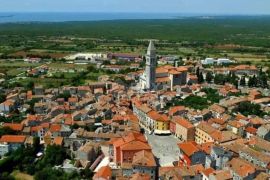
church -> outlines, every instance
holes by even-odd
[[[147,51],[146,58],[146,65],[144,73],[140,76],[140,88],[143,90],[149,91],[162,90],[169,90],[167,89],[173,90],[174,86],[181,85],[185,85],[187,82],[187,75],[188,69],[185,67],[176,67],[169,65],[168,65],[157,67],[157,62],[156,49],[153,41],[150,41]]]

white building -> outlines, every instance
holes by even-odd
[[[218,60],[216,61],[218,65],[227,64],[233,63],[233,61],[229,59],[225,58],[218,58],[220,59],[216,59]]]
[[[201,63],[204,65],[209,65],[214,64],[215,60],[214,58],[206,58],[205,60],[201,60]]]

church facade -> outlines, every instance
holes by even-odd
[[[148,46],[146,57],[146,65],[144,73],[140,76],[140,88],[147,91],[160,90],[164,89],[167,90],[169,89],[172,90],[174,89],[174,86],[181,85],[185,85],[187,82],[187,73],[188,71],[186,67],[176,67],[169,65],[161,66],[156,68],[157,62],[156,49],[154,45],[153,41],[150,41],[149,48]]]

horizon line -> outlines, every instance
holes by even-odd
[[[0,11],[0,13],[95,13],[114,14],[174,14],[185,15],[189,15],[208,16],[269,16],[270,14],[262,13],[205,13],[187,12],[148,12],[134,12],[116,11],[107,12],[101,11],[62,11]]]

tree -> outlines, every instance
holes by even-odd
[[[196,75],[198,78],[199,80],[200,73],[200,69],[199,66],[196,70]]]
[[[257,87],[258,83],[258,80],[256,76],[254,74],[254,76],[249,78],[248,85],[250,87]]]
[[[4,102],[6,99],[6,95],[2,93],[0,93],[0,103]]]
[[[16,132],[8,127],[4,127],[0,128],[0,137],[4,135],[12,135],[16,134]]]
[[[255,104],[248,102],[242,102],[232,111],[236,112],[239,112],[244,115],[246,116],[251,115],[263,116],[264,114],[265,113],[261,110],[261,106],[259,104]]]
[[[214,78],[214,83],[217,84],[224,85],[226,81],[226,77],[222,74],[216,74]]]
[[[46,149],[45,155],[41,161],[40,162],[41,164],[39,165],[48,166],[54,167],[53,166],[62,164],[65,159],[67,158],[67,154],[65,150],[65,149],[60,146],[54,145],[48,145]]]
[[[34,82],[33,81],[29,81],[26,85],[26,87],[28,90],[32,90],[34,87]]]
[[[268,87],[267,77],[264,73],[263,75],[261,75],[260,79],[260,83],[261,87],[266,88]]]
[[[246,77],[244,76],[242,76],[240,80],[240,85],[242,86],[246,86]]]
[[[198,79],[198,83],[203,83],[204,82],[204,78],[202,72],[200,72],[199,75]]]
[[[207,72],[206,77],[206,81],[209,83],[211,83],[213,79],[213,74],[211,72]]]
[[[68,92],[64,92],[64,93],[58,95],[57,98],[64,98],[66,102],[71,96],[72,95]]]

